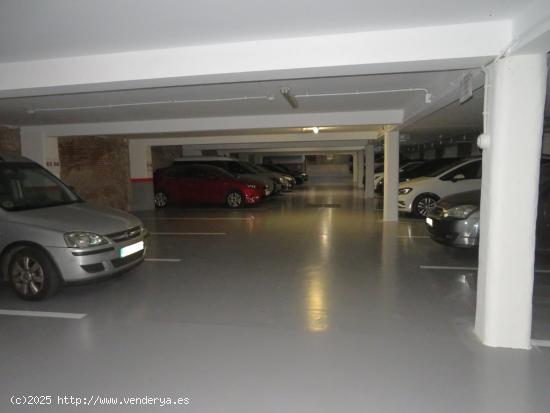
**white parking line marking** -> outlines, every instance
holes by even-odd
[[[54,318],[79,319],[81,319],[87,316],[87,314],[71,313],[56,312],[34,311],[10,310],[0,310],[0,315],[13,316],[39,317]]]
[[[147,262],[180,262],[183,260],[179,259],[163,258],[148,258],[144,260]]]
[[[539,347],[550,347],[550,340],[542,340],[534,339],[532,340],[531,341],[532,345]]]
[[[227,235],[227,233],[223,232],[208,232],[210,233],[204,232],[152,232],[149,234],[154,235],[161,235],[159,236],[166,235],[207,235],[205,236],[216,235],[218,236],[223,235]]]
[[[163,218],[149,217],[147,218],[143,218],[144,220],[165,221],[223,221],[247,221],[254,220],[254,217],[198,217],[194,218],[190,217],[184,218]]]
[[[476,271],[479,269],[476,267],[471,267],[449,266],[430,266],[422,265],[421,264],[420,269],[426,269],[430,270],[434,269],[443,270],[461,270]],[[550,269],[535,269],[534,273],[550,273]]]

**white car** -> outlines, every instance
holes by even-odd
[[[425,216],[436,206],[437,201],[441,198],[451,195],[463,192],[477,190],[481,189],[481,158],[473,158],[471,159],[463,159],[436,171],[427,176],[416,178],[406,182],[402,182],[399,186],[398,204],[400,212],[408,212],[420,217]]]

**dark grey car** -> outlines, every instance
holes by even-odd
[[[142,223],[137,217],[119,210],[95,206],[85,202],[52,174],[37,164],[25,158],[0,155],[0,259],[3,281],[9,281],[16,293],[23,299],[38,300],[52,294],[66,283],[76,283],[117,274],[143,262],[146,248],[145,241],[147,232]]]

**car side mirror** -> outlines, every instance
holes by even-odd
[[[466,177],[462,174],[457,174],[455,175],[454,175],[452,179],[451,180],[451,181],[456,182],[462,180],[466,179],[464,178]]]

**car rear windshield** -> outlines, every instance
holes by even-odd
[[[17,211],[50,207],[81,202],[80,198],[75,194],[56,177],[43,168],[36,164],[26,163],[10,163],[8,164],[0,165],[0,207],[8,211]]]

